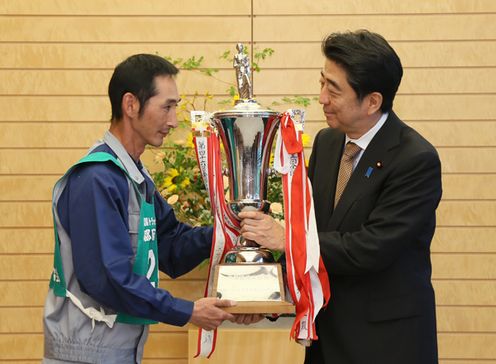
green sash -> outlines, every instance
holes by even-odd
[[[138,197],[140,205],[140,216],[138,233],[137,248],[133,270],[135,274],[146,277],[154,287],[158,287],[159,276],[158,275],[158,252],[156,232],[156,220],[153,199],[151,203],[146,202],[146,198],[140,193],[136,184],[130,177],[120,161],[108,153],[102,152],[97,152],[85,156],[69,169],[66,173],[57,183],[58,184],[70,175],[74,168],[82,163],[105,162],[110,161],[117,165],[126,175],[132,183]],[[55,200],[52,205],[54,220],[54,232],[55,238],[54,261],[54,266],[50,281],[50,288],[52,288],[55,295],[61,297],[67,297],[67,286],[65,281],[62,260],[60,250],[60,242],[55,220]],[[156,321],[135,317],[122,313],[118,313],[116,321],[121,323],[145,325],[158,323]]]

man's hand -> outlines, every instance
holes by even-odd
[[[242,324],[247,325],[255,323],[261,321],[264,317],[264,315],[260,314],[237,314],[235,315],[234,316],[234,320],[231,322],[234,322],[238,324]]]
[[[190,319],[191,323],[208,331],[215,329],[225,320],[229,320],[234,322],[235,318],[232,314],[226,312],[221,309],[223,307],[229,307],[237,305],[235,301],[227,300],[223,300],[213,297],[207,297],[195,301],[192,315]]]
[[[241,234],[246,239],[254,241],[266,248],[277,251],[284,251],[285,247],[285,228],[278,223],[270,216],[261,212],[255,211],[247,211],[239,213],[238,217],[242,219],[241,224]]]

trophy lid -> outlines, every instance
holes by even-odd
[[[279,115],[279,112],[272,110],[264,108],[256,101],[253,99],[240,99],[236,104],[233,109],[222,111],[218,111],[213,113],[213,119],[217,118],[236,117],[275,117]]]

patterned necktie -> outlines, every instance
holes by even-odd
[[[336,206],[351,176],[353,169],[353,163],[356,156],[357,156],[361,149],[358,145],[352,142],[348,142],[343,153],[340,164],[337,182],[334,202],[334,206]]]

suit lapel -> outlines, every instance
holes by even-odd
[[[325,228],[333,211],[333,204],[335,189],[335,185],[337,178],[340,160],[345,139],[344,134],[333,131],[319,143],[317,154],[322,161],[319,161],[318,169],[315,173],[315,177],[312,182],[314,190],[314,197],[317,223],[319,227]]]
[[[370,185],[377,181],[387,170],[389,163],[395,154],[393,148],[399,144],[401,129],[403,124],[392,111],[391,111],[385,123],[372,140],[363,154],[350,179],[335,209],[329,219],[327,226],[329,230],[337,230],[347,212],[354,202],[367,192]],[[332,185],[335,190],[335,183]]]

